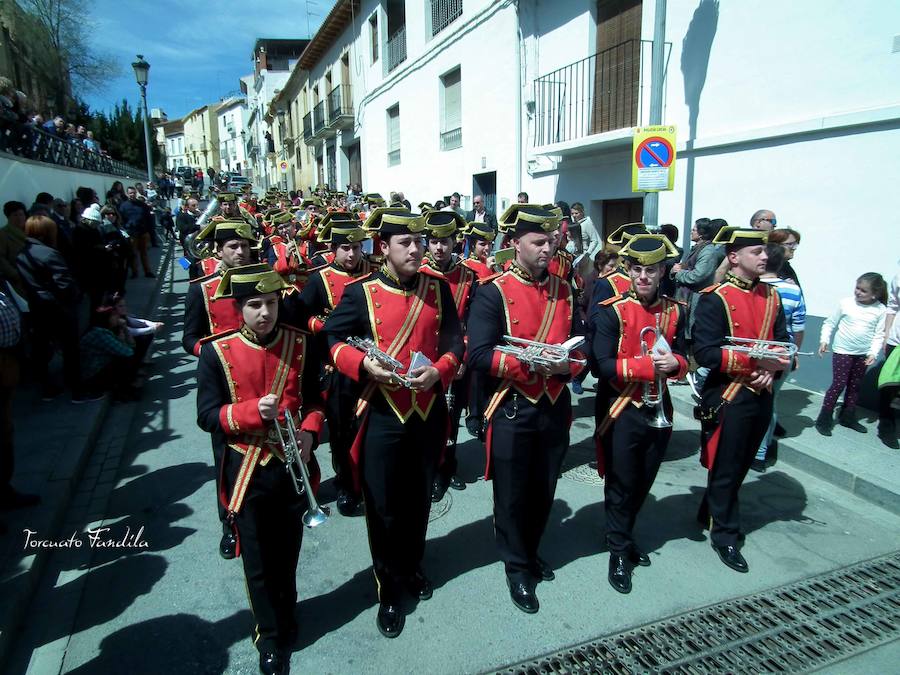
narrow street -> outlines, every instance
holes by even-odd
[[[397,640],[382,639],[375,627],[376,598],[363,518],[347,519],[336,513],[320,528],[305,531],[300,563],[299,648],[292,657],[293,672],[338,673],[451,673],[487,671],[699,607],[758,592],[895,551],[900,518],[783,463],[764,474],[751,474],[741,493],[749,575],[736,574],[720,564],[693,518],[706,476],[697,461],[695,424],[680,414],[668,457],[637,523],[637,540],[652,557],[652,566],[635,571],[633,593],[619,596],[607,585],[601,484],[590,467],[591,391],[579,399],[570,451],[543,546],[543,555],[556,570],[557,580],[539,585],[540,613],[528,617],[511,605],[492,539],[490,486],[480,479],[484,453],[471,438],[461,449],[462,474],[469,484],[464,492],[451,492],[433,508],[425,566],[435,585],[434,599],[410,608],[406,629]],[[90,547],[87,534],[79,534],[85,545],[52,552],[5,672],[14,673],[257,673],[257,656],[249,637],[252,623],[239,562],[219,558],[210,441],[195,424],[195,359],[184,354],[179,341],[187,274],[173,263],[163,279],[156,317],[168,327],[155,344],[152,369],[141,402],[111,406],[61,532],[66,535],[104,528],[96,541],[126,542],[126,547]],[[896,642],[843,663],[833,672],[887,672],[900,655]],[[334,489],[327,479],[320,490],[321,501],[333,507]],[[327,445],[317,450],[326,478],[331,475]]]

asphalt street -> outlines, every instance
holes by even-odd
[[[300,640],[292,659],[293,673],[457,673],[486,671],[600,636],[731,598],[753,593],[896,550],[900,518],[783,463],[763,474],[751,474],[740,495],[750,574],[738,574],[721,565],[694,517],[707,474],[698,464],[696,423],[679,415],[667,458],[636,526],[637,543],[651,556],[652,566],[635,570],[633,592],[625,597],[609,588],[603,529],[602,484],[591,469],[591,391],[577,400],[572,442],[541,551],[558,577],[537,587],[542,611],[526,616],[511,604],[493,541],[490,485],[479,478],[484,464],[483,449],[462,430],[461,471],[469,486],[462,492],[451,491],[433,509],[424,567],[436,586],[433,599],[409,607],[405,632],[396,640],[383,639],[375,627],[376,597],[363,518],[346,519],[335,512],[323,526],[305,532],[298,575]],[[249,637],[252,625],[240,562],[220,559],[210,440],[195,424],[195,359],[184,354],[179,343],[187,275],[174,264],[163,284],[157,315],[168,327],[155,344],[152,370],[140,402],[111,408],[96,446],[97,477],[85,478],[81,495],[87,517],[72,519],[63,530],[88,541],[87,529],[110,528],[97,537],[131,546],[65,548],[53,553],[8,666],[13,673],[256,673],[258,657]],[[873,662],[861,657],[828,672],[867,672],[868,665],[896,663],[897,649],[881,649]],[[331,480],[324,480],[320,500],[333,507],[335,494]],[[327,479],[331,473],[327,444],[316,451]],[[107,489],[96,489],[101,473],[115,470]]]

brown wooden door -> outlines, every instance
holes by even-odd
[[[611,200],[604,200],[603,205],[603,220],[602,235],[605,242],[609,234],[619,227],[627,223],[641,222],[643,217],[643,198],[635,198],[633,199]]]
[[[642,0],[598,0],[597,50],[598,54],[595,63],[592,121],[592,134],[636,125],[637,115],[638,91],[640,79],[641,28]]]

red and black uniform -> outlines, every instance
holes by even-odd
[[[191,281],[186,295],[182,345],[186,352],[195,356],[200,354],[201,345],[209,337],[237,329],[241,324],[241,314],[236,302],[230,298],[212,299],[223,277],[220,271]]]
[[[756,361],[747,354],[733,351],[726,346],[728,336],[788,342],[784,316],[777,290],[768,284],[747,280],[729,273],[723,283],[701,290],[692,331],[695,359],[699,365],[711,369],[702,389],[700,410],[702,425],[701,463],[709,469],[707,489],[699,516],[704,522],[710,519],[711,541],[714,546],[737,546],[740,526],[738,492],[769,424],[773,407],[773,396],[770,390],[757,391],[749,386],[751,374],[757,367]]]
[[[195,263],[196,268],[198,271],[197,278],[206,276],[216,273],[219,262],[220,262],[218,258],[214,256],[210,256],[199,260]]]
[[[562,461],[569,445],[569,429],[572,412],[567,382],[583,368],[573,362],[568,376],[544,377],[533,372],[516,357],[495,351],[495,347],[504,344],[503,336],[508,335],[550,344],[561,344],[581,331],[581,323],[574,304],[571,286],[557,276],[548,273],[541,279],[534,279],[514,261],[508,271],[483,280],[474,298],[468,325],[468,367],[484,375],[488,398],[485,412],[487,461],[486,477],[493,478],[495,536],[510,582],[530,584],[538,568],[538,548],[549,514]]]
[[[461,264],[465,265],[474,271],[479,280],[486,278],[492,275],[493,273],[488,266],[486,262],[472,254],[470,256],[464,259]]]
[[[563,249],[557,249],[553,256],[550,260],[548,266],[548,272],[565,280],[571,283],[574,276],[574,256]]]
[[[336,474],[335,481],[339,490],[358,495],[359,491],[354,486],[350,461],[350,449],[355,436],[355,430],[352,422],[361,389],[359,383],[322,363],[323,390],[327,391],[326,402],[326,411],[333,468]],[[318,336],[323,353],[327,355],[327,346],[323,331],[326,319],[339,304],[348,285],[371,272],[370,263],[363,258],[354,273],[348,272],[332,264],[313,272],[300,294],[295,307],[287,298],[285,302],[293,316],[303,318],[306,326],[312,334]]]
[[[262,420],[258,407],[259,399],[268,394],[279,395],[279,409],[293,414],[301,431],[309,431],[317,444],[325,420],[317,381],[318,363],[313,342],[306,333],[279,325],[262,341],[246,328],[217,337],[206,345],[200,354],[197,401],[198,425],[211,434],[219,468],[217,478],[218,494],[238,538],[237,554],[242,557],[248,594],[256,623],[254,643],[262,654],[286,647],[295,631],[296,574],[303,531],[302,516],[305,504],[285,469],[283,455],[272,423]],[[313,489],[317,487],[320,472],[314,458],[308,464]]]
[[[358,429],[350,454],[355,479],[361,482],[371,551],[381,605],[396,605],[404,580],[417,573],[423,556],[434,472],[447,435],[448,417],[444,394],[462,362],[464,348],[457,311],[447,281],[425,269],[404,284],[384,268],[347,286],[341,301],[324,324],[333,362],[342,374],[364,385],[356,410]],[[385,385],[369,380],[362,364],[365,354],[343,342],[349,336],[372,339],[381,349],[403,363],[403,373],[408,369],[413,352],[419,351],[431,360],[440,373],[440,383],[428,391],[415,391],[401,386]]]
[[[438,468],[438,473],[446,484],[457,471],[458,464],[456,454],[459,425],[463,409],[468,406],[469,399],[470,377],[467,370],[462,378],[453,380],[449,387],[448,404],[450,419],[449,435],[441,464]],[[423,266],[443,275],[449,285],[463,332],[466,326],[471,302],[477,279],[476,273],[454,256],[447,270],[443,272],[427,253],[423,260]]]
[[[641,331],[646,327],[656,328],[658,319],[659,332],[670,346],[678,364],[678,371],[668,374],[669,378],[679,379],[687,373],[688,365],[682,345],[684,311],[679,302],[666,298],[658,298],[649,304],[643,304],[631,290],[623,295],[606,299],[598,312],[592,346],[593,355],[598,367],[597,410],[605,411],[598,423],[595,438],[599,474],[606,477],[604,485],[607,545],[611,554],[628,557],[633,550],[632,529],[637,515],[653,484],[672,433],[672,428],[654,428],[648,424],[655,416],[655,407],[643,404],[644,385],[649,385],[651,395],[656,394],[656,376],[650,355],[642,355]],[[668,419],[672,420],[673,410],[668,387],[663,387],[662,405]],[[650,351],[656,342],[655,333],[648,331],[644,339]]]

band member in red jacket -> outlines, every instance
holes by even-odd
[[[300,460],[308,463],[312,490],[317,488],[319,471],[312,453],[322,432],[324,417],[318,383],[318,360],[311,336],[278,323],[279,298],[284,284],[280,276],[264,264],[228,269],[216,291],[217,301],[227,298],[238,305],[241,316],[240,328],[211,340],[200,353],[197,404],[199,426],[211,434],[220,469],[217,478],[218,494],[228,513],[227,524],[233,529],[238,543],[236,553],[242,558],[248,595],[256,624],[252,639],[260,654],[260,668],[263,673],[286,673],[289,650],[297,638],[295,607],[297,601],[296,576],[303,531],[302,516],[306,502],[285,470],[285,460],[275,427],[276,419],[283,422],[288,414],[297,422]]]

